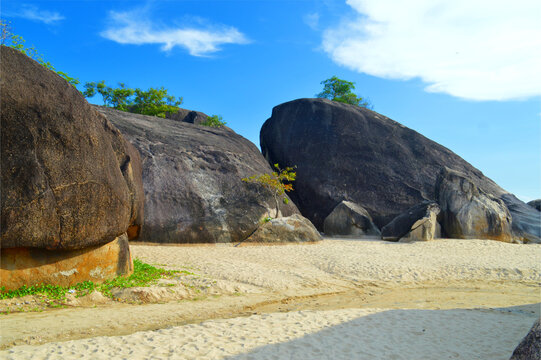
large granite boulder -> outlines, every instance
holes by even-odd
[[[510,242],[515,238],[512,233],[512,218],[504,202],[500,199],[486,193],[478,187],[464,174],[444,167],[440,173],[436,185],[436,197],[442,211],[442,227],[447,237],[465,239],[491,239]]]
[[[330,236],[351,236],[355,237],[374,236],[379,238],[380,234],[379,229],[375,226],[369,213],[362,207],[354,203],[347,201],[341,201],[324,220],[324,234]]]
[[[541,318],[538,318],[535,322],[530,330],[514,351],[510,360],[537,360],[541,359]]]
[[[298,214],[287,217],[282,217],[273,219],[260,225],[252,235],[246,239],[246,242],[266,243],[287,242],[313,242],[322,240],[321,235],[309,220]]]
[[[230,130],[196,125],[184,122],[117,111],[109,108],[95,107],[102,113],[131,141],[141,154],[143,166],[143,179],[145,195],[145,224],[140,240],[167,243],[210,243],[242,241],[256,229],[260,220],[268,216],[276,216],[273,195],[260,185],[244,183],[241,179],[255,174],[268,173],[272,170],[254,144]],[[291,201],[288,205],[281,204],[280,213],[285,216],[299,212]]]
[[[297,166],[296,189],[290,196],[304,216],[310,219],[318,229],[322,229],[324,220],[337,204],[343,200],[351,201],[366,209],[380,228],[411,207],[425,200],[434,200],[434,187],[437,176],[442,166],[461,171],[471,177],[475,183],[487,192],[499,195],[505,192],[480,172],[453,152],[418,133],[382,115],[368,109],[323,99],[299,99],[279,105],[273,109],[271,118],[264,123],[260,135],[261,150],[269,163],[278,163],[282,166]]]
[[[68,257],[73,255],[71,251],[104,245],[129,232],[132,237],[136,237],[141,227],[143,218],[143,195],[140,158],[136,149],[124,139],[120,132],[92,107],[87,103],[82,94],[55,73],[14,49],[2,46],[0,54],[1,80],[1,182],[2,186],[1,207],[1,249],[4,256],[4,249],[13,248],[63,250],[62,256]],[[107,266],[109,274],[123,273],[125,267],[118,258]],[[21,255],[17,259],[17,266],[31,269],[33,258]],[[3,257],[2,270],[9,270],[13,268],[8,259]],[[127,241],[120,241],[120,252],[129,252]]]
[[[297,166],[296,191],[290,195],[302,214],[311,220],[318,229],[323,229],[324,220],[337,204],[344,200],[351,201],[365,208],[372,217],[376,225],[381,228],[409,208],[426,200],[436,200],[434,191],[437,177],[443,166],[465,174],[476,187],[492,197],[503,200],[513,220],[512,227],[516,237],[526,242],[538,242],[541,232],[541,222],[535,210],[501,188],[471,165],[448,149],[412,130],[382,115],[368,109],[323,99],[299,99],[276,106],[273,110],[271,118],[264,123],[260,134],[261,150],[270,164],[278,163],[282,166]]]
[[[429,241],[441,236],[441,229],[438,221],[438,217],[441,211],[439,205],[434,202],[427,201],[419,204],[409,209],[395,218],[381,230],[382,240],[407,242],[414,241]]]
[[[538,210],[539,211],[541,211],[541,199],[537,199],[529,202],[526,204]]]

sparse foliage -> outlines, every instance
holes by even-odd
[[[335,76],[321,82],[325,86],[322,92],[316,95],[319,98],[326,98],[331,100],[354,105],[367,108],[372,109],[373,107],[369,100],[363,98],[357,95],[352,92],[355,88],[355,83],[340,79]]]
[[[44,60],[43,55],[39,54],[37,50],[34,46],[28,47],[25,46],[26,41],[22,36],[13,34],[11,27],[11,23],[4,20],[0,20],[0,37],[1,35],[0,41],[2,46],[7,46],[15,49],[33,59],[43,66],[50,70],[55,72],[69,83],[75,87],[80,83],[78,79],[70,77],[67,73],[56,70],[50,62]]]
[[[222,116],[218,115],[213,115],[207,117],[206,121],[202,122],[201,125],[218,128],[223,126],[226,125],[226,122],[224,122]]]
[[[293,187],[291,183],[296,180],[296,172],[294,172],[296,167],[287,167],[284,169],[280,168],[279,164],[274,164],[275,171],[269,174],[267,173],[258,175],[254,175],[247,178],[243,178],[242,181],[249,183],[256,183],[261,185],[268,189],[272,192],[275,201],[276,211],[276,217],[279,217],[279,198],[282,197],[283,203],[287,204],[289,200],[285,196],[285,192],[293,191]]]
[[[103,80],[99,82],[88,82],[84,84],[85,91],[82,93],[88,98],[92,97],[99,93],[102,97],[104,106],[112,107],[118,110],[164,118],[167,112],[177,112],[183,100],[182,97],[176,98],[168,93],[168,91],[162,87],[158,89],[154,88],[150,88],[146,90],[128,88],[124,83],[120,83],[117,88],[108,87]]]

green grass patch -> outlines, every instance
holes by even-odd
[[[185,274],[196,275],[186,271],[170,270],[161,269],[145,263],[138,259],[134,259],[134,273],[127,277],[120,276],[100,284],[89,281],[82,282],[69,287],[65,287],[47,284],[42,284],[30,286],[24,286],[15,290],[6,290],[5,287],[0,287],[0,299],[7,299],[32,295],[42,295],[53,300],[60,300],[64,299],[67,293],[72,293],[78,297],[86,295],[96,290],[101,292],[106,296],[112,297],[111,290],[115,288],[144,287],[154,285],[160,278],[171,278],[178,274]]]

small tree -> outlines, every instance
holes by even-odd
[[[365,100],[365,99],[357,95],[352,92],[355,88],[355,83],[340,79],[335,76],[321,82],[325,86],[322,92],[316,95],[319,98],[326,98],[331,100],[367,108],[372,109],[373,107],[369,100]]]
[[[205,121],[201,123],[201,125],[218,128],[223,126],[226,125],[226,122],[224,122],[222,116],[218,115],[211,115],[213,116],[208,116],[206,120]]]
[[[296,177],[296,172],[293,171],[296,167],[286,167],[285,169],[281,169],[278,164],[274,164],[275,171],[269,174],[254,175],[247,178],[243,178],[242,181],[249,183],[256,183],[261,185],[268,189],[272,192],[275,201],[276,211],[276,217],[279,217],[279,198],[282,197],[283,203],[288,204],[288,198],[284,196],[285,192],[293,191],[293,186],[289,182],[295,181]]]

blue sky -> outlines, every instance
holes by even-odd
[[[13,32],[22,36],[58,69],[83,82],[105,80],[110,86],[122,81],[131,87],[143,88],[164,86],[170,93],[184,98],[183,107],[222,116],[230,127],[259,146],[259,130],[275,105],[298,98],[311,97],[322,90],[320,82],[334,75],[356,83],[356,92],[371,99],[375,110],[417,131],[450,149],[478,168],[504,188],[526,201],[541,197],[541,3],[537,0],[516,0],[511,7],[508,1],[489,0],[406,0],[398,2],[391,0],[272,0],[116,1],[75,0],[53,1],[2,0],[2,18],[11,22]],[[101,103],[96,97],[90,102]]]

